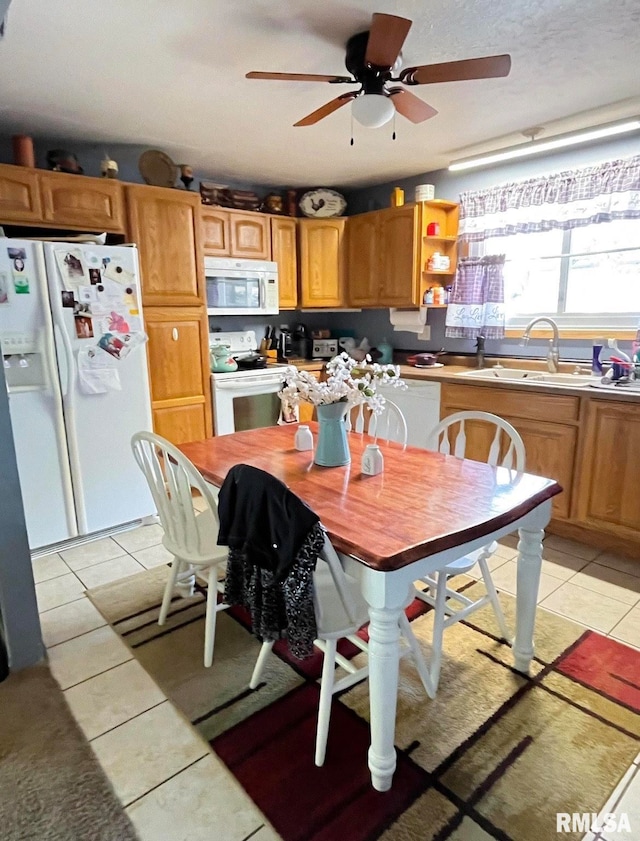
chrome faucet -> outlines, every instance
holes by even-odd
[[[559,333],[557,324],[552,318],[543,316],[532,319],[526,327],[520,343],[522,346],[526,345],[529,339],[531,330],[533,326],[540,322],[545,322],[549,324],[553,331],[553,338],[549,341],[549,345],[547,353],[547,364],[549,373],[558,373],[559,369]]]
[[[484,368],[485,360],[484,353],[485,355],[485,337],[482,335],[478,335],[476,342],[476,367],[480,369]]]

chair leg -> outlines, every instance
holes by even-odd
[[[400,615],[400,628],[403,635],[409,645],[417,670],[427,694],[431,699],[435,698],[436,691],[423,655],[418,642],[410,626],[410,623],[404,611]]]
[[[512,637],[506,623],[505,618],[499,600],[498,595],[489,570],[486,559],[480,558],[478,562],[486,589],[499,627],[500,632],[505,641],[512,642]]]
[[[324,764],[330,719],[335,671],[335,661],[337,640],[331,639],[325,641],[324,659],[322,672],[316,736],[315,759],[316,766],[320,767]]]
[[[445,571],[440,571],[437,576],[436,599],[434,614],[434,622],[432,642],[432,658],[430,672],[434,694],[437,690],[441,668],[443,645],[443,639],[444,623],[446,615],[445,611],[447,591],[447,575]]]
[[[204,666],[209,668],[212,664],[215,636],[217,612],[217,597],[218,593],[217,582],[217,565],[212,565],[209,569],[205,627]]]
[[[168,580],[166,584],[162,603],[158,621],[158,625],[164,625],[173,594],[177,577],[182,567],[182,563],[180,559],[174,556],[174,560],[171,566]]]
[[[249,685],[251,689],[256,689],[259,683],[268,657],[273,647],[274,643],[273,641],[263,641],[250,681]]]

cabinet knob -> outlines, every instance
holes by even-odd
[[[178,328],[174,327],[172,330],[172,339],[175,341],[177,341],[179,337]]]

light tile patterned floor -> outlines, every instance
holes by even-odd
[[[84,590],[170,561],[171,557],[161,544],[162,529],[152,524],[35,559],[33,565],[44,639],[52,669],[78,721],[143,841],[210,840],[213,827],[225,825],[225,841],[275,841],[279,838],[230,773],[161,692],[85,596]],[[552,535],[545,540],[539,606],[640,649],[640,563]],[[602,812],[627,812],[633,825],[640,827],[640,766],[632,766]],[[489,563],[497,588],[515,594],[516,540],[511,536],[503,541]],[[600,841],[616,841],[624,836],[610,834],[588,837]]]

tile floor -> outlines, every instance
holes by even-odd
[[[44,639],[53,673],[60,684],[74,714],[133,823],[141,841],[197,841],[211,838],[212,828],[224,826],[224,841],[277,841],[278,836],[219,759],[209,749],[178,710],[174,708],[84,594],[84,590],[171,561],[171,557],[161,544],[162,529],[152,524],[34,559],[33,566]],[[640,649],[640,564],[575,542],[549,535],[545,542],[539,606]],[[628,771],[602,812],[627,813],[635,832],[640,834],[640,766],[634,764]],[[490,563],[496,587],[514,595],[516,578],[515,541],[511,536],[502,542]],[[628,833],[587,834],[585,841],[615,841],[630,837]]]

